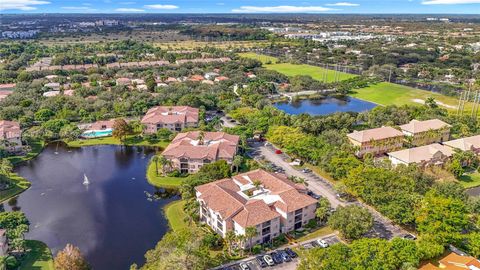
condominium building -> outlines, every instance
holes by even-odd
[[[347,134],[349,140],[352,144],[358,148],[356,154],[357,156],[361,157],[367,154],[372,154],[375,156],[384,154],[388,152],[397,150],[402,148],[403,144],[404,134],[398,130],[394,128],[390,127],[382,127],[378,128],[359,131],[354,131],[353,133]]]
[[[2,120],[0,120],[0,146],[4,147],[7,151],[12,152],[16,152],[21,150],[22,148],[21,131],[20,124],[17,122]]]
[[[397,165],[401,164],[408,165],[414,163],[423,166],[435,165],[439,165],[443,164],[452,156],[454,152],[452,148],[436,143],[428,145],[392,152],[388,153],[389,158],[393,165]]]
[[[151,134],[156,133],[158,129],[165,128],[176,132],[180,131],[184,128],[193,127],[197,127],[199,120],[199,109],[187,106],[157,106],[149,109],[145,116],[142,118],[141,123],[145,125],[144,133]]]
[[[171,161],[174,169],[178,169],[182,173],[195,173],[204,165],[220,160],[225,160],[229,164],[231,164],[238,150],[238,146],[240,138],[236,135],[232,135],[222,132],[210,132],[192,131],[194,132],[179,133],[162,153],[163,156]]]
[[[262,170],[256,170],[237,175],[230,178],[216,181],[196,187],[196,196],[200,206],[200,219],[224,238],[228,231],[232,231],[237,235],[244,235],[248,227],[256,228],[257,235],[245,243],[244,246],[266,243],[283,233],[299,229],[315,218],[315,213],[318,201],[307,195],[307,190],[304,185],[293,183],[285,175],[272,173]]]
[[[480,154],[480,135],[475,135],[477,136],[473,136],[454,140],[449,141],[442,143],[446,146],[463,151],[472,151],[477,154]]]
[[[426,145],[434,143],[440,143],[449,140],[450,134],[450,125],[438,119],[431,119],[426,121],[412,120],[407,124],[399,126],[402,131],[405,135],[407,139],[412,145],[417,146]]]

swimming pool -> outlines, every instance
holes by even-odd
[[[93,138],[111,136],[112,134],[113,129],[106,129],[104,130],[89,130],[84,132],[81,136],[85,138]]]

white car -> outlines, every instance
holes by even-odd
[[[250,267],[245,263],[240,263],[239,265],[242,270],[250,270]]]
[[[319,246],[323,248],[327,248],[329,245],[326,241],[322,239],[319,239],[315,242],[317,242]]]
[[[275,264],[275,263],[270,255],[264,255],[264,257],[263,257],[266,263],[270,266],[274,266]]]

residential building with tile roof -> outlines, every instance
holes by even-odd
[[[20,151],[22,148],[21,131],[20,124],[17,122],[12,121],[0,120],[0,145],[6,148],[7,151],[14,152]]]
[[[237,235],[243,235],[248,227],[256,227],[257,235],[252,238],[251,244],[254,245],[268,242],[283,233],[302,228],[306,224],[315,217],[315,212],[318,201],[307,195],[307,189],[302,185],[294,183],[288,179],[285,175],[272,173],[259,169],[234,176],[228,179],[224,179],[202,185],[196,187],[196,196],[200,206],[200,219],[223,237],[231,230]],[[251,241],[247,241],[247,247]]]
[[[449,140],[450,136],[450,125],[438,119],[433,119],[422,121],[416,120],[414,119],[407,124],[399,126],[399,127],[406,136],[408,140],[412,145],[417,146],[426,145],[434,143],[440,143]]]
[[[432,263],[428,263],[419,268],[419,270],[480,270],[480,261],[472,256],[463,256],[452,252],[446,256],[438,261],[438,266]]]
[[[397,165],[401,164],[408,165],[414,163],[423,166],[435,165],[439,165],[443,164],[452,156],[454,152],[452,148],[436,143],[428,145],[397,151],[388,153],[389,158],[393,165]]]
[[[473,136],[449,141],[442,143],[446,146],[463,151],[472,151],[477,154],[480,154],[480,135],[475,135],[477,136]]]
[[[220,160],[225,160],[229,164],[233,163],[234,156],[237,154],[240,137],[236,135],[232,135],[222,132],[211,132],[191,131],[193,132],[179,133],[161,154],[172,162],[173,167],[183,173],[195,173],[204,165]]]
[[[147,111],[146,115],[142,118],[141,123],[145,125],[144,132],[148,134],[156,133],[158,129],[165,128],[169,129],[169,130],[178,132],[185,128],[197,127],[199,120],[199,109],[187,106],[158,106],[152,108]]]
[[[370,129],[359,131],[354,131],[353,133],[347,134],[349,140],[357,149],[356,155],[360,157],[364,156],[365,154],[382,155],[388,152],[397,150],[402,148],[403,145],[404,135],[402,132],[392,127],[382,127],[378,128]]]

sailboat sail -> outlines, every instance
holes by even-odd
[[[86,174],[84,174],[84,178],[83,185],[89,185],[90,183],[88,177],[87,178]]]

